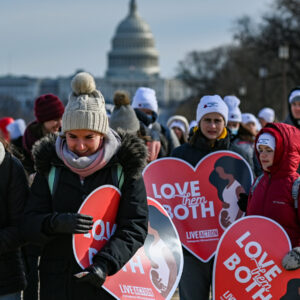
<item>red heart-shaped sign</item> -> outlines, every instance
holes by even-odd
[[[273,220],[259,216],[249,216],[239,220],[229,227],[223,235],[218,245],[214,263],[214,278],[213,282],[214,292],[214,299],[241,299],[245,300],[249,299],[279,299],[290,300],[300,299],[300,270],[292,271],[285,271],[281,265],[282,258],[291,248],[289,237],[281,226]]]
[[[116,187],[109,185],[103,185],[95,190],[90,194],[88,196],[82,204],[78,212],[79,213],[92,216],[94,221],[93,228],[86,234],[73,234],[73,252],[77,262],[83,269],[92,264],[92,256],[102,248],[116,229],[115,221],[119,205],[120,197],[120,192]]]
[[[201,160],[195,168],[183,160],[175,158],[166,158],[157,160],[148,165],[143,172],[144,179],[148,196],[154,198],[162,204],[172,219],[177,229],[182,243],[184,247],[202,261],[206,262],[214,255],[218,242],[223,232],[225,227],[234,222],[240,212],[237,203],[237,191],[242,191],[248,192],[252,182],[252,173],[250,168],[246,161],[238,154],[230,151],[219,151],[208,155]],[[240,190],[242,178],[246,183],[243,190]]]

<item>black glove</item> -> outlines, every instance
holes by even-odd
[[[93,225],[93,217],[91,216],[75,213],[55,213],[48,218],[44,223],[43,229],[47,234],[58,233],[70,234],[79,233],[88,233],[88,231],[92,229]]]
[[[93,264],[91,265],[82,271],[84,272],[88,272],[89,273],[77,279],[77,282],[81,283],[82,282],[87,282],[96,287],[99,288],[102,286],[105,281],[106,277],[107,276],[105,271],[104,268],[97,264]]]
[[[237,203],[241,211],[246,212],[247,208],[248,199],[248,195],[245,193],[240,193],[239,195],[239,199]]]

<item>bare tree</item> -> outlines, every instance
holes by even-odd
[[[242,99],[241,110],[256,113],[264,106],[271,106],[280,114],[284,100],[284,92],[299,84],[300,72],[300,0],[275,0],[268,11],[261,19],[260,23],[254,23],[250,17],[245,16],[237,20],[234,25],[233,32],[234,46],[225,46],[203,52],[199,51],[193,51],[188,54],[183,61],[179,62],[178,71],[178,77],[184,80],[194,91],[193,99],[205,94],[217,93],[222,96],[230,94],[234,94]],[[289,45],[289,56],[285,61],[279,60],[278,51],[281,45]],[[189,106],[195,100],[188,99]],[[283,83],[283,70],[285,74],[285,80]],[[179,108],[182,110],[184,104]]]

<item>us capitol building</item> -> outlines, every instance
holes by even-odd
[[[160,77],[159,58],[159,54],[155,47],[155,43],[153,35],[149,26],[139,15],[137,8],[136,0],[131,0],[129,4],[129,12],[125,19],[120,22],[112,39],[111,49],[108,54],[108,67],[104,78],[99,78],[95,77],[97,88],[100,89],[107,103],[112,103],[113,95],[115,91],[120,89],[128,91],[132,98],[137,88],[143,86],[152,88],[156,91],[156,95],[160,106],[165,107],[185,99],[190,95],[190,89],[181,81],[177,79],[165,79]],[[63,101],[67,101],[70,91],[70,82],[75,73],[68,77],[59,77],[55,79],[43,78],[36,78],[21,76],[8,76],[0,77],[0,96],[7,96],[12,97],[21,102],[32,101],[38,96],[45,93],[53,93],[59,96]]]

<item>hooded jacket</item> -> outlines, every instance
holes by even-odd
[[[25,211],[25,220],[23,228],[25,237],[32,242],[36,242],[44,244],[40,265],[41,295],[41,300],[60,299],[68,300],[85,299],[113,299],[103,288],[97,289],[87,283],[76,283],[73,275],[82,271],[74,257],[72,247],[72,235],[63,234],[51,236],[47,236],[43,231],[43,223],[49,215],[55,212],[61,213],[66,212],[76,213],[87,195],[100,186],[107,184],[113,184],[112,166],[118,162],[122,165],[125,179],[121,191],[121,197],[116,220],[117,226],[115,233],[101,250],[92,258],[107,267],[108,275],[113,275],[126,263],[143,244],[147,234],[148,214],[145,186],[141,174],[146,162],[147,151],[143,141],[132,135],[122,133],[121,138],[121,147],[105,167],[86,177],[81,184],[79,176],[66,167],[56,154],[55,147],[55,136],[48,136],[44,138],[35,145],[33,151],[37,173],[31,189],[31,194],[28,205]],[[47,175],[52,165],[60,169],[60,173],[54,194],[51,196],[47,180]]]
[[[295,209],[294,205],[294,201],[292,197],[292,185],[299,175],[296,171],[300,161],[300,132],[296,127],[280,123],[268,123],[259,133],[257,138],[263,133],[270,133],[275,137],[276,145],[273,164],[269,172],[264,171],[263,177],[261,178],[253,192],[249,196],[247,210],[247,215],[258,215],[267,217],[276,221],[285,229],[291,240],[293,247],[300,246],[300,209]],[[258,156],[257,149],[255,154]]]

